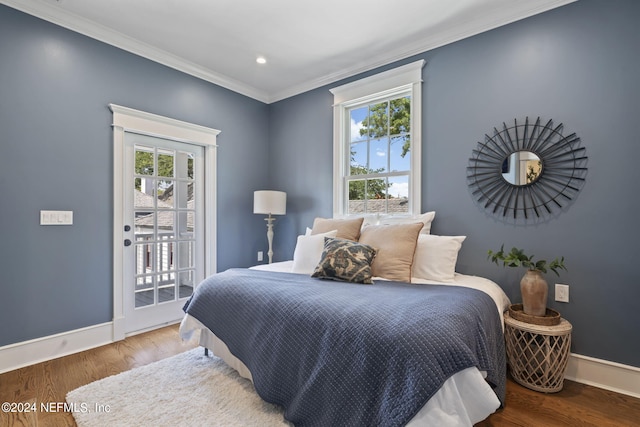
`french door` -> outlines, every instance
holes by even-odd
[[[204,151],[203,147],[125,131],[125,190],[124,228],[125,234],[123,267],[128,281],[125,285],[125,317],[127,321],[127,332],[146,329],[179,319],[183,316],[182,307],[194,288],[204,277],[204,267],[203,223]]]
[[[128,335],[179,321],[184,315],[182,308],[196,286],[208,275],[216,272],[215,215],[215,189],[216,137],[221,131],[111,104],[114,120],[114,302],[113,339],[118,340]]]

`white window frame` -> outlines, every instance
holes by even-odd
[[[371,76],[329,90],[334,96],[333,109],[334,113],[333,170],[333,216],[337,218],[347,216],[348,188],[346,184],[346,178],[349,174],[350,158],[349,154],[350,150],[350,118],[348,110],[354,106],[374,101],[405,92],[410,92],[411,100],[411,150],[409,184],[409,213],[400,215],[396,214],[394,217],[419,215],[421,208],[421,142],[422,70],[425,64],[424,59]],[[379,217],[392,215],[385,215],[375,214]]]

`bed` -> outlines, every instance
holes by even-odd
[[[283,406],[285,418],[296,426],[354,425],[401,426],[470,426],[486,418],[504,403],[506,374],[502,314],[510,302],[500,287],[489,279],[455,273],[455,259],[465,236],[434,236],[424,232],[427,225],[387,224],[364,227],[359,223],[354,235],[345,234],[343,224],[332,220],[323,226],[316,224],[298,239],[293,260],[243,269],[231,269],[204,279],[185,306],[185,316],[179,329],[183,339],[194,339],[254,383],[257,392],[264,400]],[[374,254],[362,264],[370,267],[364,280],[358,276],[356,282],[330,276],[336,274],[335,256],[327,269],[331,244],[345,246],[361,257],[363,248],[372,248]],[[382,262],[374,269],[374,260]]]

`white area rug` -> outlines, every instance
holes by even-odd
[[[240,376],[217,357],[205,357],[202,347],[169,358],[85,385],[68,393],[66,398],[79,427],[130,426],[243,426],[291,426],[284,419],[281,407],[264,402],[256,393],[252,383]]]

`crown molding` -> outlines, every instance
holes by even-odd
[[[366,64],[358,64],[335,73],[291,87],[273,94],[268,98],[270,103],[279,101],[323,86],[332,84],[338,81],[411,57],[491,30],[574,2],[579,0],[548,0],[542,3],[538,3],[533,7],[525,2],[521,2],[521,8],[517,11],[502,11],[498,14],[492,15],[490,19],[480,19],[469,21],[466,25],[453,27],[429,37],[407,45],[403,49],[384,53],[370,58]]]
[[[268,94],[265,92],[224,75],[219,74],[172,54],[81,17],[63,11],[52,4],[30,0],[0,0],[0,3],[81,34],[177,70],[257,100],[268,104]]]
[[[519,1],[519,10],[499,11],[488,16],[469,21],[462,26],[455,26],[426,38],[404,46],[402,50],[387,51],[371,58],[365,63],[360,63],[353,66],[273,93],[269,93],[188,61],[182,58],[75,15],[66,12],[57,7],[54,2],[27,0],[0,0],[0,3],[121,49],[201,79],[262,102],[269,104],[358,75],[403,59],[497,28],[573,2],[578,0],[545,0],[536,2],[533,6],[528,1]]]

